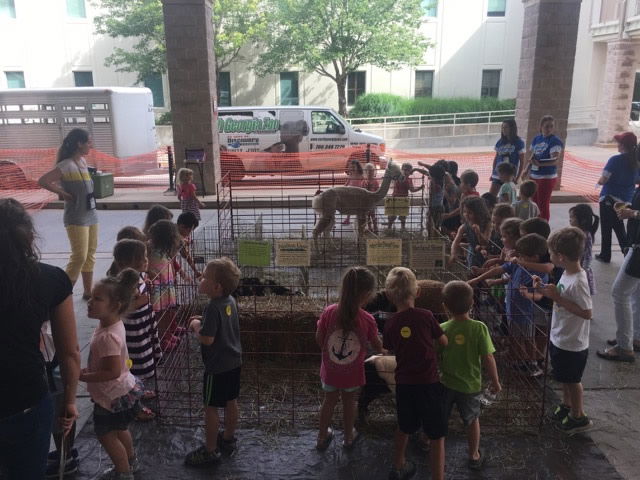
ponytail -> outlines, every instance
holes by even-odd
[[[56,159],[56,163],[58,163],[73,156],[77,152],[79,143],[87,143],[89,140],[89,134],[85,129],[75,128],[70,131],[65,137],[61,146],[58,151]]]
[[[137,287],[139,279],[139,274],[134,269],[126,268],[115,277],[107,277],[99,281],[98,285],[106,287],[111,302],[118,302],[120,306],[117,313],[122,314],[129,310],[131,304],[137,291]]]
[[[357,315],[360,309],[360,304],[366,297],[371,295],[375,289],[375,278],[369,270],[363,267],[349,267],[344,273],[342,278],[340,296],[337,311],[337,321],[338,325],[345,333],[355,330]]]

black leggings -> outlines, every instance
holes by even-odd
[[[604,260],[610,260],[611,255],[612,229],[615,233],[619,244],[623,250],[628,246],[625,226],[622,220],[619,219],[613,207],[607,203],[602,201],[600,203],[601,237],[602,241],[600,257]]]

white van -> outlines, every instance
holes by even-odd
[[[370,145],[372,151],[381,156],[385,149],[384,138],[355,129],[350,124],[331,108],[316,106],[267,106],[265,107],[219,107],[218,112],[218,127],[221,149],[231,152],[248,152],[293,153],[340,149],[349,147]]]

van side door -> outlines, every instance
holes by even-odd
[[[312,128],[309,147],[310,151],[339,149],[348,147],[348,135],[346,126],[332,113],[327,110],[311,110],[311,120]]]
[[[284,153],[288,153],[309,152],[309,126],[305,117],[305,111],[296,109],[282,109],[279,111],[280,129],[280,137],[281,141],[284,145]]]

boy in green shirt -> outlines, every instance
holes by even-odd
[[[468,467],[478,471],[484,463],[484,457],[479,450],[480,434],[479,418],[481,407],[480,399],[482,388],[482,364],[487,369],[491,383],[490,389],[496,395],[501,389],[495,361],[493,355],[494,349],[486,324],[470,318],[469,312],[473,304],[473,289],[464,281],[451,281],[444,287],[443,294],[444,305],[451,319],[440,325],[448,340],[448,345],[441,350],[441,382],[446,388],[445,397],[447,416],[450,417],[453,405],[456,404],[461,417],[468,430],[469,458]]]

